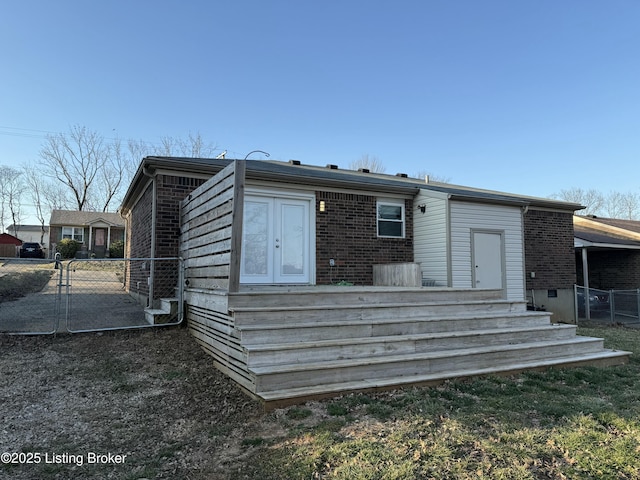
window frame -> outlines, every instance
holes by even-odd
[[[405,202],[402,200],[382,199],[378,199],[376,203],[376,232],[378,238],[405,239],[406,235],[406,223]],[[401,235],[380,235],[380,226],[381,222],[394,223],[399,223],[401,226]],[[380,209],[381,206],[400,207],[401,217],[399,220],[393,219],[387,219],[381,218]]]
[[[80,243],[84,243],[84,227],[64,226],[61,229],[61,239],[72,239]],[[69,231],[70,229],[71,233],[65,233],[65,230]],[[77,234],[78,229],[80,231],[80,235]],[[80,240],[77,238],[81,238]]]

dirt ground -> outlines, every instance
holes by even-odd
[[[259,403],[252,400],[213,367],[211,358],[202,351],[183,326],[166,328],[49,336],[0,336],[0,453],[9,453],[0,464],[0,477],[18,480],[47,479],[160,479],[217,479],[242,478],[243,457],[248,453],[242,442],[244,438],[265,437],[262,410]]]

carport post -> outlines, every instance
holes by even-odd
[[[591,319],[590,311],[590,307],[589,294],[590,294],[589,287],[589,276],[588,265],[587,248],[583,246],[582,251],[583,280],[585,292],[584,296],[585,306],[585,312],[587,322]]]

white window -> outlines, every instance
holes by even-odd
[[[72,239],[84,244],[84,229],[81,227],[62,227],[62,239]]]
[[[377,222],[378,236],[383,237],[404,238],[405,232],[405,213],[404,202],[382,201],[377,201]]]

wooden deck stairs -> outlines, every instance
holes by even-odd
[[[629,353],[604,349],[602,339],[576,336],[576,326],[550,323],[550,313],[527,311],[525,303],[503,300],[500,291],[417,288],[344,287],[333,289],[288,289],[242,292],[228,296],[228,316],[190,321],[190,328],[201,345],[214,356],[217,365],[251,393],[268,403],[284,404],[351,391],[361,391],[390,388],[405,385],[434,383],[447,379],[562,366],[623,364],[627,362]]]

